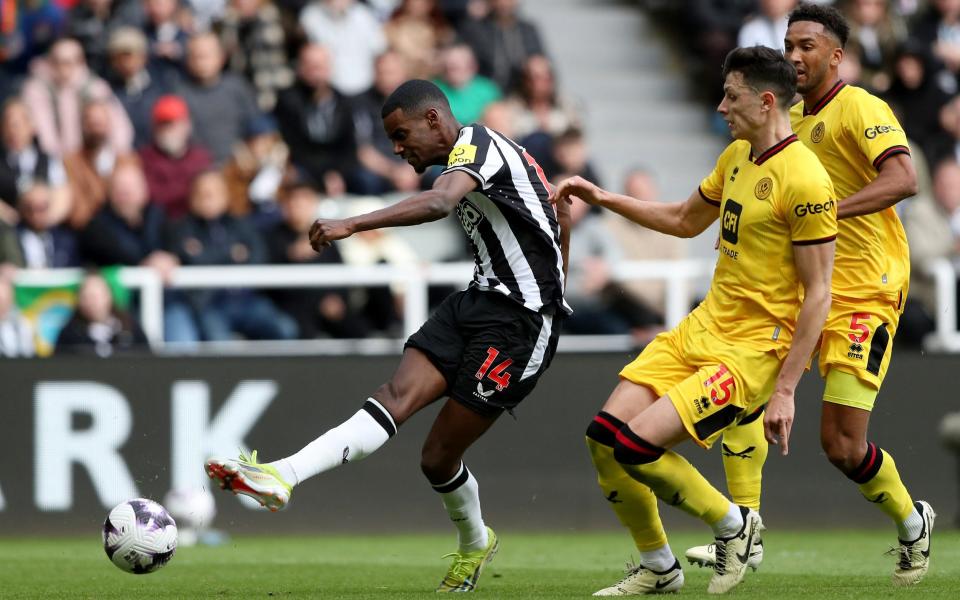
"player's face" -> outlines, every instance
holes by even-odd
[[[724,86],[724,97],[717,109],[727,123],[732,137],[736,139],[747,139],[752,131],[756,130],[762,122],[763,114],[761,97],[757,90],[748,85],[740,72],[733,71],[727,75]]]
[[[825,30],[822,24],[809,21],[797,21],[789,26],[785,39],[785,57],[795,66],[798,75],[797,84],[797,91],[802,95],[819,88],[831,72],[831,68],[835,69],[839,66],[843,53],[836,38]]]
[[[448,149],[444,148],[440,134],[439,117],[435,109],[428,109],[424,115],[418,115],[406,116],[402,110],[398,108],[384,118],[384,128],[388,137],[392,141],[394,154],[404,159],[412,166],[418,174],[422,174],[429,165],[442,164],[446,157]]]

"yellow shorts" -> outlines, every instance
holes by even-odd
[[[902,310],[902,303],[878,301],[860,302],[834,297],[823,331],[819,351],[819,364],[821,375],[827,377],[830,370],[834,369],[853,375],[874,389],[879,389],[886,374],[892,353],[892,344]],[[859,401],[856,407],[868,410],[872,409],[872,401],[866,407]]]
[[[695,442],[708,449],[726,428],[732,426],[764,404],[772,393],[782,362],[773,351],[767,352],[737,347],[727,343],[707,331],[696,317],[688,316],[673,330],[658,335],[633,362],[624,367],[620,374],[623,379],[648,387],[659,397],[667,395],[675,406],[685,427]]]

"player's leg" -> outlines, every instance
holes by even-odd
[[[629,475],[650,488],[658,498],[704,521],[713,529],[715,536],[716,557],[715,572],[707,590],[713,593],[724,593],[742,581],[759,522],[759,515],[750,509],[733,504],[706,480],[701,473],[681,456],[668,448],[692,437],[675,404],[686,404],[688,400],[685,394],[675,401],[666,395],[659,399],[624,426],[616,435],[615,457]],[[708,424],[722,423],[730,415],[735,416],[739,408],[731,404],[726,411],[712,411],[714,418]],[[693,387],[703,377],[698,373],[673,391],[681,392],[682,387]],[[719,433],[724,424],[714,432],[704,435],[705,439]]]
[[[869,418],[877,390],[851,374],[832,368],[827,377],[821,421],[821,443],[829,461],[855,483],[866,500],[874,504],[892,519],[896,525],[900,542],[900,554],[893,580],[897,585],[909,585],[920,581],[928,569],[930,538],[935,513],[925,501],[914,502],[902,481],[892,455],[867,439]]]
[[[434,489],[440,496],[444,507],[458,531],[458,549],[453,555],[454,560],[450,570],[441,582],[438,591],[470,591],[475,589],[484,566],[490,562],[498,550],[499,544],[495,534],[483,521],[479,495],[479,484],[463,461],[464,452],[496,421],[498,413],[482,414],[451,398],[440,411],[423,446],[421,458],[421,469]]]
[[[891,518],[897,526],[900,543],[900,557],[894,571],[893,582],[898,585],[907,585],[919,582],[927,571],[931,531],[935,514],[926,502],[914,502],[902,481],[891,455],[867,439],[868,420],[892,356],[892,343],[898,323],[900,306],[888,303],[851,303],[835,297],[824,329],[820,355],[820,369],[826,380],[821,426],[822,445],[831,463],[857,484],[863,496]]]
[[[656,396],[648,387],[622,379],[587,429],[586,440],[602,494],[620,521],[629,531],[640,554],[637,565],[628,569],[626,574],[618,583],[595,592],[595,596],[613,596],[675,591],[681,588],[684,582],[682,571],[670,547],[659,515],[656,497],[649,487],[631,477],[616,460],[614,453],[617,432],[629,421],[652,404]]]
[[[728,492],[732,501],[738,505],[747,507],[759,512],[761,491],[762,469],[768,453],[768,446],[763,431],[763,406],[745,418],[736,426],[725,430],[722,437],[722,457]],[[712,567],[715,561],[715,546],[711,544],[687,548],[685,556],[690,563],[703,567]],[[759,567],[763,559],[763,546],[761,536],[757,536],[756,542],[751,551],[749,565],[754,571]],[[765,529],[761,523],[760,530]]]
[[[406,348],[396,373],[369,398],[354,415],[339,425],[329,430],[294,454],[271,463],[258,463],[255,451],[251,457],[241,455],[239,459],[210,458],[206,464],[207,474],[225,489],[250,496],[272,510],[278,510],[288,502],[294,486],[309,478],[349,462],[356,462],[372,454],[397,432],[397,427],[413,414],[442,396],[446,387],[446,380],[422,352],[414,348]]]

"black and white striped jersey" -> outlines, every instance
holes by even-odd
[[[471,285],[502,293],[534,312],[552,306],[571,312],[563,298],[564,281],[558,222],[554,208],[548,200],[547,182],[539,165],[524,149],[500,133],[478,124],[462,127],[444,173],[462,170],[478,180],[478,187],[459,202],[456,211],[461,224],[471,241],[475,263],[474,279]]]

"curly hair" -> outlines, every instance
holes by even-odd
[[[849,37],[850,28],[845,18],[837,8],[827,5],[802,2],[790,13],[788,20],[788,26],[799,21],[807,21],[819,23],[840,42],[840,47],[844,47]]]

